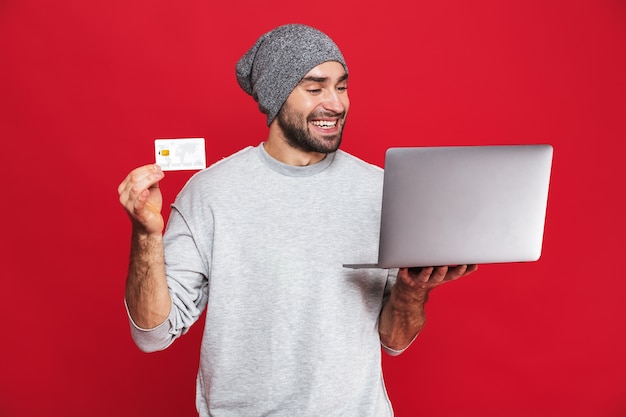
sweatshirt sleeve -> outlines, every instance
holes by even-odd
[[[171,335],[172,323],[171,318],[173,309],[170,310],[170,314],[164,322],[151,329],[145,329],[138,326],[133,320],[131,316],[125,299],[124,301],[127,314],[129,320],[131,336],[133,340],[140,350],[144,352],[153,352],[166,349],[175,339],[175,335]]]
[[[128,313],[131,335],[138,348],[145,352],[153,352],[165,349],[171,345],[177,338],[186,333],[189,329],[198,319],[206,307],[208,298],[208,268],[206,257],[201,255],[189,226],[179,211],[173,206],[164,236],[165,259],[167,283],[172,301],[172,307],[166,320],[154,328],[148,329],[139,328]]]

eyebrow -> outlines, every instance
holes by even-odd
[[[325,83],[329,81],[330,77],[324,77],[308,76],[302,78],[299,83],[300,84],[307,82]],[[338,82],[342,82],[348,79],[348,75],[349,74],[345,73],[340,77],[339,76]]]

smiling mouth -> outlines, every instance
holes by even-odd
[[[330,129],[335,128],[337,124],[337,120],[331,120],[333,121],[325,120],[315,120],[310,122],[313,124],[313,125],[322,129]]]

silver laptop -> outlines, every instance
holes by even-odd
[[[513,145],[389,148],[385,156],[385,164],[378,260],[363,260],[366,264],[344,264],[346,268],[379,268],[522,262],[537,261],[541,254],[553,152],[551,144],[533,145]]]

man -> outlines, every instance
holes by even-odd
[[[133,223],[131,258],[125,295],[134,340],[143,351],[163,350],[190,327],[207,307],[197,386],[197,406],[200,416],[391,416],[393,412],[385,390],[381,368],[381,347],[392,355],[404,351],[424,325],[424,303],[431,288],[475,271],[476,266],[389,270],[348,270],[341,264],[372,259],[377,255],[383,170],[338,150],[348,110],[348,70],[343,55],[331,39],[318,30],[302,25],[284,25],[263,35],[236,65],[238,84],[258,102],[259,109],[267,116],[268,138],[256,147],[248,147],[193,176],[176,199],[163,237],[162,199],[157,183],[165,176],[156,164],[134,169],[119,187],[120,199]]]

